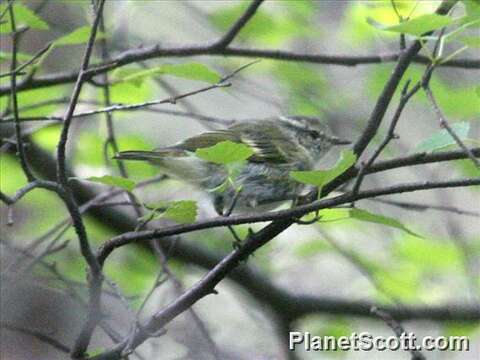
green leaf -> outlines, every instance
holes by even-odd
[[[448,132],[445,128],[436,132],[429,138],[420,143],[416,148],[416,152],[432,152],[443,148],[451,145],[455,145],[457,143]],[[467,139],[470,128],[470,123],[466,122],[460,122],[452,125],[451,126],[452,129],[461,140],[463,141]]]
[[[61,129],[61,124],[54,124],[47,127],[38,130],[31,136],[33,140],[36,144],[53,153],[57,146],[60,137]]]
[[[67,34],[55,40],[53,44],[55,46],[74,45],[83,44],[87,42],[90,36],[91,28],[90,26],[82,26]],[[96,40],[99,40],[105,37],[105,34],[97,31]]]
[[[480,325],[478,322],[468,323],[451,322],[447,322],[443,324],[443,329],[442,334],[447,337],[454,336],[474,336],[474,333],[479,330]]]
[[[203,64],[197,63],[187,63],[183,64],[166,64],[156,67],[144,70],[120,69],[114,73],[114,82],[130,82],[136,85],[140,85],[144,79],[154,77],[155,75],[164,74],[174,76],[191,80],[202,81],[213,84],[217,83],[221,80],[221,76],[216,72]]]
[[[119,187],[124,189],[128,191],[132,191],[135,188],[136,184],[133,180],[121,177],[113,176],[109,175],[105,175],[101,177],[90,177],[85,180],[100,183],[107,185]]]
[[[331,250],[331,246],[326,242],[322,240],[313,240],[305,242],[295,246],[294,250],[296,255],[300,256],[301,257],[307,257],[315,255],[319,253],[324,252]]]
[[[247,40],[272,46],[279,46],[296,37],[311,38],[318,35],[319,27],[313,27],[311,19],[314,12],[302,13],[299,7],[308,8],[308,2],[296,0],[293,5],[286,2],[279,2],[281,5],[276,12],[267,10],[263,8],[258,9],[252,19],[243,27],[238,35],[238,41],[243,41]],[[209,14],[209,18],[214,26],[222,32],[226,31],[245,11],[248,4],[246,1],[238,2],[234,6],[219,7]]]
[[[390,217],[385,216],[372,213],[362,209],[354,208],[336,208],[332,209],[327,209],[319,211],[320,221],[321,223],[351,219],[380,224],[399,229],[404,231],[410,234],[415,236],[420,237],[419,235],[410,230],[397,220]]]
[[[450,17],[436,14],[426,14],[421,16],[399,23],[401,24],[387,26],[381,24],[377,22],[371,18],[367,18],[367,21],[373,26],[377,28],[385,31],[410,34],[416,36],[420,36],[425,33],[431,31],[447,26],[453,23],[454,20]]]
[[[330,209],[326,209],[322,210],[319,212],[320,218],[319,222],[332,222],[341,220],[350,219],[350,209],[346,208],[332,208]]]
[[[461,23],[466,23],[477,20],[480,18],[480,2],[477,0],[463,0],[466,10],[466,16],[460,20],[462,20]],[[479,24],[477,21],[476,25],[478,28]]]
[[[414,237],[407,235],[396,240],[393,251],[396,256],[408,260],[419,268],[430,273],[437,274],[441,271],[451,274],[455,271],[460,271],[462,260],[462,254],[452,241],[439,239],[430,239]]]
[[[474,163],[469,159],[464,159],[460,160],[457,160],[453,162],[457,169],[461,172],[463,176],[475,178],[473,177],[480,177],[480,169],[478,169]],[[479,187],[470,187],[471,192],[472,191],[480,191]]]
[[[23,26],[27,26],[32,29],[41,30],[48,30],[49,28],[48,24],[31,10],[27,7],[17,2],[13,4],[15,23],[17,29]],[[0,29],[0,33],[6,33],[11,31],[10,18],[7,13],[5,18],[8,23],[1,24]],[[3,12],[8,4],[5,3],[4,5],[0,6],[0,13],[4,13]]]
[[[306,184],[314,185],[318,187],[323,187],[323,186],[339,176],[355,164],[357,158],[352,150],[346,150],[342,151],[340,159],[337,162],[331,169],[327,170],[298,171],[290,171],[290,176],[297,181]]]
[[[166,211],[161,214],[161,216],[172,220],[178,223],[186,224],[187,223],[191,223],[195,222],[197,215],[197,205],[195,201],[187,200],[183,200],[179,201],[176,201],[170,204]]]
[[[362,209],[354,208],[349,210],[349,215],[353,218],[362,221],[380,224],[391,227],[399,229],[417,237],[422,237],[410,230],[397,220],[393,218],[377,214],[372,213]]]
[[[244,144],[236,143],[228,140],[220,142],[213,146],[205,148],[201,148],[196,150],[196,155],[202,159],[213,163],[226,165],[235,162],[243,161],[247,159],[254,154],[254,151],[248,146]]]
[[[416,266],[397,265],[388,271],[382,271],[376,272],[374,276],[379,288],[380,288],[391,297],[400,299],[411,302],[419,300],[419,288],[423,288],[423,284],[420,270]]]
[[[475,92],[475,87],[479,85],[468,84],[459,80],[453,83],[435,75],[430,82],[430,86],[440,107],[448,119],[469,120],[478,117],[478,110],[480,107],[480,99]],[[383,89],[384,85],[389,79],[391,72],[391,65],[379,64],[376,68],[371,71],[370,76],[368,80],[369,94],[376,97]],[[399,85],[399,89],[403,87],[407,79],[411,79],[411,84],[421,80],[424,72],[419,66],[415,66],[408,69],[405,73],[402,81]],[[431,105],[424,93],[419,91],[412,99],[413,102],[423,105],[431,111]],[[397,102],[400,96],[398,93],[395,98]]]
[[[9,52],[0,51],[0,62],[5,62],[3,61],[11,60],[12,56],[12,54],[13,53]],[[31,59],[32,55],[31,55],[24,53],[17,52],[17,60],[22,61],[27,61]]]
[[[464,36],[457,39],[469,47],[480,48],[480,37],[478,36]]]
[[[152,98],[154,90],[153,83],[150,81],[144,81],[138,87],[134,84],[129,82],[125,82],[115,83],[110,87],[111,91],[111,99],[112,103],[130,104],[134,103],[143,102],[148,100]],[[122,114],[122,112],[118,112],[116,115],[117,118],[124,117],[130,117],[130,114]]]

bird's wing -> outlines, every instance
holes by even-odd
[[[195,152],[197,149],[209,147],[213,146],[220,142],[229,140],[230,141],[238,143],[241,141],[238,135],[228,129],[224,130],[218,130],[210,132],[206,132],[189,138],[169,148],[187,151],[191,152]]]
[[[248,160],[249,162],[262,163],[266,162],[271,163],[283,164],[308,160],[305,153],[291,137],[280,130],[277,126],[273,126],[265,121],[258,121],[252,126],[252,122],[244,122],[234,125],[227,129],[203,133],[192,137],[170,147],[159,149],[156,151],[161,151],[173,152],[177,152],[177,156],[184,156],[188,152],[194,152],[198,149],[213,146],[222,141],[230,141],[247,145],[255,152]]]

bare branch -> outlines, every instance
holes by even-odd
[[[31,182],[36,179],[30,169],[26,159],[24,147],[23,146],[21,130],[19,119],[18,103],[17,94],[16,74],[15,70],[17,65],[17,40],[19,35],[17,32],[14,13],[12,3],[7,4],[10,19],[12,34],[12,56],[10,69],[11,75],[10,83],[13,114],[15,121],[15,132],[17,145],[17,149],[22,169],[28,181]]]
[[[208,86],[202,87],[196,90],[191,91],[178,95],[177,96],[159,100],[155,100],[134,104],[123,105],[115,104],[104,108],[91,110],[70,115],[70,119],[85,117],[98,114],[115,112],[116,111],[130,111],[155,105],[166,104],[174,104],[179,100],[218,88],[223,88],[231,86],[231,83],[226,81],[233,77],[239,72],[259,61],[253,61],[255,62],[248,63],[240,67],[231,73],[226,75],[216,83]],[[64,118],[56,116],[43,116],[41,117],[27,117],[23,118],[23,121],[64,121]],[[0,122],[0,123],[13,121],[13,118],[6,118]],[[210,119],[212,121],[216,121],[209,117],[205,117],[206,120]]]
[[[380,199],[370,199],[370,200],[398,207],[403,209],[417,211],[435,210],[449,212],[454,213],[460,215],[464,215],[476,217],[480,217],[480,212],[466,210],[453,206],[446,206],[442,205],[428,204],[412,202],[399,201]]]
[[[214,47],[215,43],[200,46],[163,48],[158,45],[127,50],[114,57],[110,63],[96,65],[84,73],[86,82],[95,76],[129,64],[151,59],[167,57],[187,57],[199,55],[234,57],[259,58],[284,61],[305,62],[309,63],[348,66],[367,65],[394,62],[400,59],[401,53],[378,55],[355,56],[345,55],[327,55],[298,53],[289,51],[261,49],[250,49],[230,47],[218,50]],[[78,76],[78,72],[64,72],[44,75],[19,84],[18,91],[58,85],[73,82]],[[439,65],[443,67],[455,67],[469,69],[480,69],[480,59],[453,59]],[[412,59],[413,63],[430,64],[430,58],[423,56],[415,55]],[[0,90],[0,96],[10,93],[10,88],[3,86]]]
[[[455,132],[449,124],[442,112],[439,106],[434,97],[431,88],[427,85],[423,87],[431,104],[440,122],[440,126],[446,130],[454,140],[457,144],[468,156],[468,157],[479,170],[480,168],[480,162],[477,158],[473,153],[471,149],[468,148]]]
[[[58,184],[54,182],[41,180],[34,180],[23,187],[17,191],[13,197],[10,197],[0,192],[0,198],[5,204],[10,205],[14,204],[31,191],[37,188],[41,188],[49,190],[54,192],[58,192],[59,190]]]
[[[220,49],[225,49],[231,43],[241,30],[254,15],[261,4],[265,0],[253,0],[244,13],[232,26],[227,32],[226,34],[221,37],[218,41],[214,43],[213,47]]]
[[[0,327],[8,330],[18,332],[32,336],[45,343],[51,346],[60,351],[68,354],[70,352],[70,348],[59,341],[48,335],[43,332],[43,329],[41,330],[32,329],[16,325],[3,321],[0,322]]]
[[[376,307],[372,307],[371,312],[376,315],[384,321],[394,332],[400,340],[406,332],[402,326],[387,312]],[[425,360],[425,358],[419,351],[415,349],[411,349],[410,352],[412,356],[411,359],[414,360]]]
[[[381,196],[397,194],[408,192],[443,188],[476,186],[480,186],[480,178],[473,178],[469,179],[431,182],[426,181],[422,182],[403,184],[382,188],[363,191],[356,194],[348,193],[334,197],[325,199],[321,199],[308,204],[285,210],[281,210],[257,214],[235,215],[228,217],[219,216],[212,219],[201,221],[191,224],[175,225],[159,229],[136,232],[129,232],[113,238],[108,241],[101,247],[97,256],[100,263],[103,264],[108,255],[116,248],[134,242],[149,240],[164,236],[176,235],[189,232],[231,225],[236,225],[278,220],[280,222],[298,218],[312,212],[345,204],[349,202]]]
[[[408,87],[411,81],[407,81],[402,91],[402,95],[399,104],[393,117],[390,125],[386,135],[384,139],[379,145],[373,154],[365,164],[362,164],[352,191],[355,193],[359,191],[362,181],[366,171],[372,166],[375,161],[391,140],[395,138],[395,129],[402,113],[409,100],[421,89],[421,82],[417,83],[409,92]]]
[[[422,43],[420,40],[416,40],[410,47],[401,53],[399,60],[388,81],[379,97],[371,115],[368,121],[365,129],[360,137],[356,142],[354,146],[354,152],[359,156],[363,153],[366,148],[375,135],[380,125],[388,107],[400,81],[408,67],[422,47]],[[444,0],[437,9],[436,13],[440,15],[447,14],[457,1]],[[430,32],[424,35],[430,35],[433,32]]]
[[[22,70],[26,68],[28,66],[32,64],[45,53],[51,48],[52,44],[50,43],[38,51],[33,55],[31,59],[20,65],[13,70],[10,70],[10,71],[6,73],[0,74],[0,78],[8,76],[12,76],[14,74],[18,75],[21,74]]]
[[[78,101],[84,80],[84,72],[87,71],[103,9],[105,0],[99,0],[90,34],[85,50],[77,79],[74,88],[69,105],[63,119],[63,126],[57,148],[57,180],[64,191],[63,199],[66,204],[72,219],[80,244],[81,252],[87,263],[89,268],[89,309],[87,319],[76,341],[71,354],[73,359],[82,357],[86,350],[90,341],[93,332],[98,322],[98,314],[100,310],[101,296],[101,291],[103,278],[100,265],[94,255],[89,243],[84,225],[79,210],[68,182],[66,167],[66,148],[72,116]]]

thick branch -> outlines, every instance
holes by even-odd
[[[103,9],[105,0],[99,0],[89,38],[85,50],[78,75],[68,107],[63,120],[63,126],[57,148],[57,180],[65,193],[63,199],[66,204],[72,219],[73,224],[79,240],[82,255],[87,263],[89,268],[89,309],[86,322],[76,340],[71,353],[72,358],[78,358],[82,357],[88,347],[93,332],[99,320],[99,316],[101,297],[101,290],[103,279],[101,269],[93,253],[88,240],[86,230],[69,184],[68,183],[66,164],[66,148],[72,116],[75,110],[84,81],[84,72],[87,71]]]
[[[288,221],[294,218],[298,218],[312,212],[345,204],[349,202],[381,196],[424,190],[443,188],[476,186],[480,186],[480,178],[467,179],[435,182],[424,182],[404,184],[354,193],[348,193],[331,198],[318,200],[306,205],[299,206],[291,209],[275,211],[257,214],[235,215],[228,217],[218,217],[190,224],[175,225],[159,229],[136,232],[129,232],[113,238],[105,243],[101,248],[98,255],[98,260],[102,265],[106,258],[114,249],[133,242],[148,240],[160,237],[176,235],[201,230],[232,225],[248,224],[260,222],[273,221]]]
[[[238,285],[247,291],[253,298],[269,307],[275,312],[289,313],[295,318],[314,313],[334,314],[351,316],[372,317],[370,311],[371,307],[379,304],[367,302],[346,300],[339,298],[293,294],[288,291],[274,284],[251,264],[243,264],[227,275]],[[462,321],[480,321],[480,312],[477,308],[453,306],[423,307],[413,306],[399,308],[382,307],[398,320]],[[186,241],[175,242],[175,247],[172,239],[167,237],[161,237],[161,246],[166,250],[171,249],[170,256],[184,262],[196,265],[206,269],[211,269],[222,260],[223,255]],[[102,220],[104,224],[116,232],[132,231],[136,224],[135,220],[124,213],[114,208],[95,207],[90,210],[91,215]],[[55,166],[52,157],[33,143],[28,149],[29,160],[35,170],[47,177],[55,178]],[[433,155],[438,162],[443,159],[452,160],[465,158],[463,151],[441,153],[423,154],[418,158],[407,157],[398,163],[387,161],[384,167],[378,169],[379,171],[393,168],[404,162],[409,166],[414,161],[424,161]],[[73,184],[78,203],[85,203],[97,195],[82,183],[76,182]],[[480,149],[476,149],[478,155],[480,156]],[[380,166],[380,162],[373,166]],[[76,175],[72,173],[69,177]]]
[[[110,71],[119,67],[147,60],[168,57],[219,56],[232,57],[261,58],[275,60],[312,63],[329,65],[348,66],[367,65],[394,62],[400,58],[401,53],[397,53],[381,55],[367,55],[363,56],[306,54],[280,50],[258,49],[250,49],[231,47],[224,49],[217,49],[214,43],[202,46],[194,46],[163,48],[158,45],[127,50],[114,57],[110,63],[96,65],[84,74],[86,81],[97,75]],[[20,91],[57,85],[74,82],[78,76],[78,72],[63,72],[61,73],[43,75],[19,84],[17,88]],[[480,69],[480,59],[453,59],[440,65],[444,67],[455,67],[469,69]],[[429,64],[431,60],[424,56],[414,55],[412,62],[423,64]],[[0,96],[8,94],[11,89],[7,86],[2,86],[0,90]]]

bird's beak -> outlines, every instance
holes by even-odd
[[[332,136],[330,139],[333,145],[348,145],[352,143],[351,141]]]

